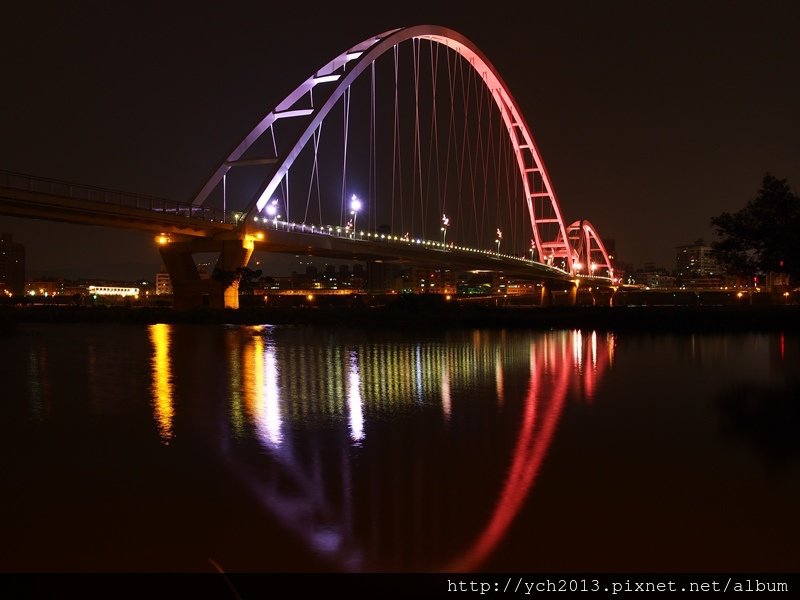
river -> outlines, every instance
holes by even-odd
[[[1,520],[4,572],[556,572],[730,572],[795,571],[800,561],[799,375],[800,339],[796,333],[659,334],[454,328],[429,332],[286,325],[28,323],[1,339],[0,446],[4,484]]]

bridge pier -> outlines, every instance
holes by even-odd
[[[576,306],[578,302],[578,286],[573,283],[554,282],[549,286],[542,286],[542,306]]]
[[[228,240],[197,240],[167,243],[160,246],[160,252],[166,268],[170,276],[173,290],[173,307],[182,310],[205,307],[239,309],[238,291],[239,279],[235,276],[236,270],[247,266],[253,251],[253,242],[249,240],[230,239]],[[219,276],[202,279],[192,255],[199,252],[220,252],[214,272]]]
[[[550,289],[545,283],[541,283],[540,290],[539,307],[548,307],[552,305],[553,301]]]
[[[613,288],[604,288],[598,287],[598,294],[597,305],[602,306],[614,306],[614,298],[616,294],[616,290]]]
[[[576,306],[578,303],[578,284],[574,284],[569,286],[568,291],[568,306]]]

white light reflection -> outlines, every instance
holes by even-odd
[[[415,364],[414,366],[416,379],[417,391],[417,398],[420,403],[423,399],[422,369],[421,350],[420,344],[417,344],[416,348],[415,359]]]
[[[582,333],[580,330],[574,330],[573,333],[573,350],[575,365],[579,372],[582,368],[582,352],[583,350]]]
[[[257,334],[252,339],[252,343],[246,346],[243,377],[245,394],[245,404],[253,422],[259,439],[266,444],[274,448],[280,446],[283,440],[282,429],[282,420],[280,412],[280,390],[277,363],[274,348],[265,346],[265,342],[262,336]]]
[[[259,429],[266,442],[275,447],[280,446],[283,440],[282,431],[282,420],[280,412],[280,394],[277,363],[274,348],[268,346],[263,354],[263,391],[262,400],[263,410],[259,419]]]
[[[348,381],[348,403],[349,419],[350,437],[355,442],[360,442],[364,437],[363,399],[360,392],[361,382],[358,365],[357,355],[353,352],[350,359],[350,363]]]
[[[450,418],[452,409],[450,383],[449,371],[445,365],[442,370],[442,380],[441,387],[442,405],[443,413],[447,421]]]
[[[596,331],[592,331],[591,338],[591,352],[592,370],[596,369],[597,361],[597,336]]]

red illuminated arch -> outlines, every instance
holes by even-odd
[[[573,254],[573,272],[577,275],[581,275],[613,278],[613,269],[610,258],[603,242],[593,225],[587,220],[580,220],[572,223],[567,229],[568,238]]]

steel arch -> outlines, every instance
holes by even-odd
[[[556,195],[530,130],[517,104],[498,72],[485,56],[469,39],[451,29],[433,25],[419,25],[391,30],[367,39],[335,57],[297,87],[244,138],[218,167],[193,200],[193,204],[203,204],[230,169],[238,164],[274,164],[272,174],[264,180],[248,206],[241,226],[246,230],[257,211],[261,211],[288,172],[293,163],[337,101],[341,98],[354,80],[378,57],[400,43],[413,39],[426,39],[446,46],[460,54],[481,77],[499,109],[513,146],[525,196],[536,248],[540,262],[551,264],[555,256],[564,257],[567,272],[572,273],[573,254],[570,250],[567,232]],[[305,128],[292,146],[273,159],[240,160],[250,146],[279,121],[288,118],[311,118]],[[320,84],[335,84],[318,106],[299,106],[300,101],[307,97],[311,100],[311,91]],[[544,239],[539,227],[546,224],[557,225],[558,230],[555,239]],[[546,207],[548,200],[553,213],[536,214],[536,199]]]
[[[584,219],[573,222],[567,229],[568,240],[572,251],[572,260],[573,270],[576,275],[594,276],[595,271],[606,270],[609,278],[613,281],[613,267],[605,246],[594,227],[589,221]]]

